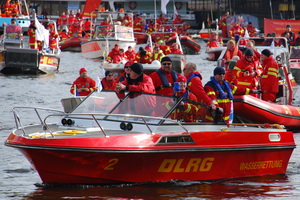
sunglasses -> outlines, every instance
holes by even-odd
[[[216,74],[219,75],[225,75],[225,73],[218,73],[220,74]]]
[[[171,65],[173,63],[163,63],[163,65]]]
[[[129,68],[129,66],[125,66],[124,68]]]

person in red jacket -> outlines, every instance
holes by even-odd
[[[65,12],[61,12],[63,13],[59,16],[59,20],[57,20],[61,23],[57,25],[59,25],[59,30],[63,30],[64,28],[67,32],[68,30],[68,17]]]
[[[197,99],[198,102],[206,104],[207,106],[211,106],[212,110],[215,110],[216,108],[212,101],[204,90],[202,83],[202,76],[198,71],[197,73],[196,65],[195,63],[189,62],[184,67],[183,71],[184,75],[187,79],[187,86],[190,91],[194,94],[196,95]]]
[[[247,26],[247,30],[250,37],[257,37],[257,30],[252,24],[252,22],[249,22]]]
[[[225,80],[225,69],[219,66],[214,69],[213,75],[215,75],[209,79],[211,80],[209,81],[205,84],[204,89],[213,102],[216,106],[218,108],[222,108],[222,117],[223,121],[227,124],[232,123],[233,119],[233,99],[234,99],[233,95],[242,95],[252,93],[257,91],[253,90],[249,91],[244,88],[241,88],[236,86],[229,83]],[[212,121],[218,120],[217,118],[213,119],[212,115],[207,115],[205,120]]]
[[[155,90],[157,94],[170,95],[173,91],[174,82],[175,82],[179,75],[176,71],[172,70],[172,61],[169,56],[168,58],[167,56],[161,59],[161,67],[157,70],[149,75],[152,78],[155,89]]]
[[[116,83],[122,82],[126,79],[130,79],[130,68],[129,68],[133,63],[134,65],[134,61],[130,60],[126,62],[124,66],[124,72],[121,73],[116,80]]]
[[[257,88],[258,84],[258,80],[262,72],[262,69],[254,59],[254,53],[252,49],[246,49],[244,55],[241,59],[237,61],[236,65],[232,71],[232,73],[235,77],[236,78],[234,81],[235,85],[239,87],[247,89],[249,91],[258,89]],[[257,97],[257,95],[253,93],[253,96]]]
[[[183,22],[182,17],[181,19],[181,15],[176,15],[175,19],[174,19],[172,24],[177,25],[184,23]]]
[[[144,30],[144,24],[145,26],[143,18],[138,14],[137,13],[133,22],[133,28],[134,32],[143,32]]]
[[[275,102],[276,98],[276,94],[278,93],[279,82],[278,76],[279,68],[277,63],[274,59],[270,50],[266,49],[264,49],[261,53],[263,72],[261,75],[261,81],[262,99],[266,101]]]
[[[80,75],[73,83],[70,90],[70,93],[77,96],[86,96],[90,94],[92,92],[97,89],[96,84],[96,82],[91,78],[87,76],[87,71],[85,68],[81,68],[79,72]]]
[[[29,47],[32,49],[38,49],[36,37],[36,29],[35,22],[33,21],[31,21],[30,26],[28,28],[27,33],[29,37]]]
[[[225,54],[224,53],[223,59],[226,65],[225,64],[225,68],[226,72],[228,69],[228,65],[229,61],[233,58],[233,56],[237,55],[238,56],[241,58],[242,58],[243,54],[241,50],[238,49],[238,46],[237,46],[235,41],[233,40],[229,40],[227,43],[227,48]]]
[[[58,42],[57,37],[58,39],[58,34],[54,26],[54,24],[49,24],[48,26],[49,34],[50,32],[49,37],[49,47],[52,52],[54,52],[58,47]]]
[[[166,46],[163,40],[159,40],[156,45],[157,46],[161,49],[159,50],[162,50],[165,55],[167,55],[171,53],[171,50],[169,46],[167,44]]]
[[[112,61],[113,63],[113,58],[118,55],[119,55],[120,47],[120,45],[119,44],[115,44],[114,48],[110,51],[112,52],[109,52],[108,56],[106,58],[107,61],[111,63]]]
[[[158,46],[155,46],[153,49],[151,60],[152,58],[152,61],[155,60],[161,61],[162,58],[165,57],[165,56]]]
[[[171,47],[171,54],[183,54],[183,53],[180,49],[178,44],[177,43],[173,43]]]
[[[206,46],[209,47],[219,47],[223,45],[222,38],[220,41],[218,34],[214,32],[211,34],[211,37],[207,42]]]
[[[91,30],[92,30],[94,26],[90,19],[88,17],[84,23],[83,22],[82,29],[82,37],[90,37],[91,35]]]
[[[117,93],[118,98],[122,99],[125,95],[124,91],[133,92],[139,92],[155,94],[155,91],[152,79],[147,75],[143,73],[143,65],[139,63],[135,63],[131,65],[130,66],[130,79],[126,79],[122,82],[117,83],[116,86],[115,90]],[[140,98],[137,97],[141,96],[137,93],[131,93],[130,98],[132,102],[127,102],[130,104],[127,104],[123,111],[126,111],[126,113],[131,114],[136,114],[151,115],[156,105],[156,102],[155,97],[151,96],[143,96]],[[136,107],[133,106],[136,105],[140,105]],[[138,108],[143,108],[141,109]]]
[[[102,78],[101,82],[102,86],[102,90],[115,90],[116,84],[116,82],[113,76],[114,76],[112,71],[106,71],[105,73],[105,77]]]
[[[140,47],[138,52],[137,53],[135,57],[135,62],[137,62],[143,64],[150,64],[152,62],[151,57],[151,53],[143,49],[145,48],[141,47]]]
[[[197,98],[193,93],[188,90],[187,89],[187,80],[185,76],[179,75],[175,83],[179,85],[178,86],[174,86],[174,92],[170,94],[177,97],[181,97],[185,98],[177,107],[171,114],[169,117],[173,119],[181,120],[185,122],[196,122],[198,119],[198,106],[191,102],[192,101],[196,102],[197,102]],[[166,108],[167,108],[171,107],[167,101],[166,104]],[[190,100],[192,100],[191,101],[187,101]]]
[[[129,45],[127,51],[125,51],[125,54],[128,60],[132,60],[133,61],[135,59],[136,53],[132,47],[130,46]]]
[[[238,35],[239,37],[243,37],[245,33],[244,29],[242,28],[238,22],[235,22],[235,25],[230,29],[229,33],[232,39],[233,39]]]
[[[227,21],[226,23],[228,16],[229,18],[229,12],[225,12],[225,14],[224,14],[219,22],[219,26],[222,31],[222,36],[223,38],[227,38]]]

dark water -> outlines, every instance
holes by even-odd
[[[290,161],[286,175],[272,176],[226,180],[215,182],[177,182],[155,183],[135,184],[100,186],[83,185],[69,186],[43,186],[38,174],[34,171],[26,159],[16,150],[12,148],[4,146],[4,142],[11,130],[15,125],[11,109],[16,106],[27,106],[44,107],[62,110],[60,99],[64,97],[70,97],[69,91],[71,84],[78,76],[78,72],[81,67],[86,67],[90,76],[95,79],[102,73],[99,67],[99,63],[87,59],[83,59],[79,53],[75,53],[63,52],[61,58],[61,65],[60,72],[54,75],[48,76],[0,76],[0,92],[1,96],[0,115],[0,200],[17,200],[21,199],[30,200],[35,200],[42,199],[49,200],[64,199],[79,200],[84,199],[117,200],[130,199],[134,200],[147,199],[172,199],[181,200],[216,199],[262,199],[295,200],[300,198],[300,150],[296,148]],[[205,77],[209,77],[211,70],[214,66],[203,59],[204,55],[189,57],[189,61],[194,61],[201,62],[201,66],[209,67],[201,70]],[[300,134],[295,132],[294,136],[297,144],[300,144]]]

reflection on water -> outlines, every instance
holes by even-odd
[[[159,183],[137,184],[128,184],[108,186],[89,186],[85,185],[69,186],[52,186],[37,188],[34,192],[27,195],[25,199],[37,200],[42,198],[46,200],[49,199],[94,199],[113,200],[130,199],[134,200],[145,199],[202,199],[256,199],[258,196],[260,199],[273,198],[277,198],[279,199],[284,197],[291,192],[290,191],[296,188],[288,181],[288,177],[284,175],[279,175],[275,176],[266,176],[255,178],[249,178],[226,180],[215,182],[173,182]]]
[[[177,199],[179,200],[210,199],[275,199],[298,200],[300,195],[300,150],[296,148],[293,153],[287,171],[287,175],[271,176],[227,180],[211,182],[175,182],[157,183],[116,185],[104,186],[86,185],[66,186],[62,185],[58,186],[47,186],[41,185],[41,181],[37,173],[31,167],[27,160],[16,150],[3,145],[5,140],[15,125],[11,109],[16,106],[29,106],[44,107],[62,110],[60,102],[61,98],[70,97],[69,90],[73,81],[79,76],[78,72],[81,67],[86,67],[88,71],[88,75],[95,79],[99,76],[102,76],[102,71],[99,67],[99,63],[89,60],[81,58],[79,53],[62,52],[60,72],[51,76],[0,76],[0,86],[1,100],[0,109],[1,113],[0,118],[0,149],[1,153],[0,166],[0,200],[20,200],[36,200],[79,199],[121,200],[126,199],[138,200],[143,199],[165,199],[169,200]],[[205,60],[206,55],[202,51],[202,54],[192,57],[188,57],[188,61],[199,63],[200,70],[204,78],[203,82],[208,81],[215,64]],[[300,143],[300,134],[294,133],[296,144]]]

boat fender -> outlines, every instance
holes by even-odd
[[[129,7],[131,10],[135,10],[137,6],[137,2],[135,1],[130,1],[129,3]]]

